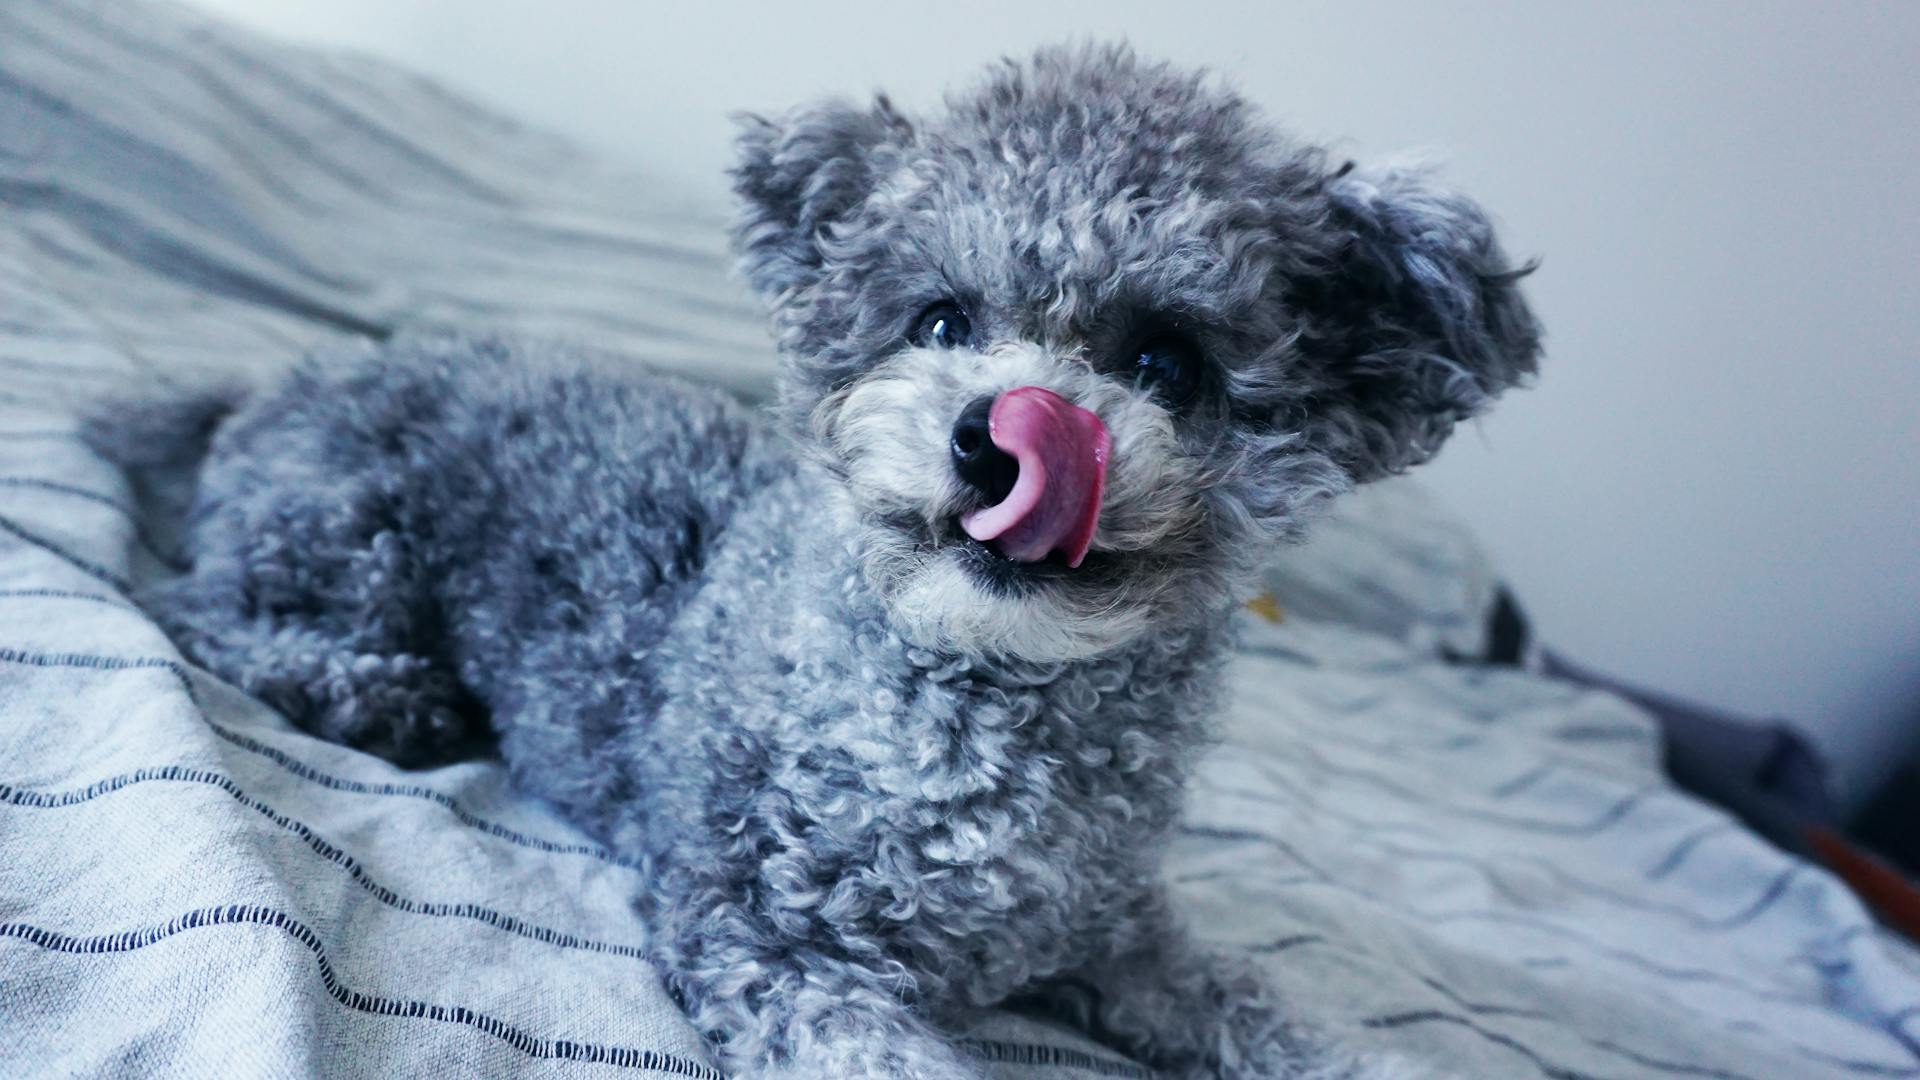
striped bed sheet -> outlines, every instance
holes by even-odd
[[[0,1075],[719,1076],[641,954],[633,867],[509,787],[498,764],[482,761],[414,773],[315,739],[185,661],[125,594],[174,569],[165,515],[75,438],[75,405],[104,390],[219,366],[269,372],[315,345],[417,322],[572,336],[759,396],[771,354],[761,317],[727,277],[721,224],[694,210],[635,200],[645,181],[405,73],[356,57],[283,47],[176,8],[112,0],[9,0],[0,24]],[[1282,609],[1294,587],[1304,614],[1247,620],[1223,749],[1207,759],[1167,871],[1194,925],[1223,946],[1254,951],[1305,1017],[1355,1045],[1400,1053],[1462,1078],[1920,1077],[1920,964],[1824,872],[1780,853],[1662,779],[1652,724],[1624,702],[1520,671],[1448,664],[1435,656],[1461,632],[1427,601],[1461,592],[1459,560],[1435,559],[1405,492],[1389,488],[1336,519],[1338,574],[1274,574]],[[1143,1067],[1048,1021],[1001,1013],[967,1035],[984,1067],[1000,1077],[1148,1077]],[[1337,581],[1381,583],[1344,619]]]

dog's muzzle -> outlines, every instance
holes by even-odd
[[[989,504],[961,515],[961,526],[975,541],[992,542],[1005,557],[1022,562],[1038,562],[1058,550],[1069,567],[1078,567],[1086,556],[1099,518],[1112,439],[1100,418],[1051,391],[1035,386],[1022,386],[970,405],[956,425],[951,439],[955,469]]]

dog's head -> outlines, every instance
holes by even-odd
[[[835,102],[746,123],[735,183],[747,206],[739,237],[747,279],[772,304],[783,350],[782,410],[838,483],[836,512],[852,521],[862,566],[908,637],[930,647],[1040,661],[1079,659],[1220,612],[1248,589],[1256,565],[1326,495],[1426,460],[1460,421],[1533,369],[1540,336],[1483,212],[1412,171],[1331,168],[1322,151],[1291,142],[1231,93],[1120,48],[1047,50],[1025,63],[1005,62],[936,117],[910,121],[883,99],[863,108]]]

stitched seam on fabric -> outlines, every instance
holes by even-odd
[[[192,911],[157,926],[86,938],[80,938],[20,923],[0,924],[0,936],[20,939],[49,950],[81,955],[126,952],[140,949],[195,928],[229,925],[261,925],[285,931],[312,954],[323,985],[333,999],[352,1010],[383,1016],[428,1019],[465,1025],[500,1040],[532,1058],[551,1058],[665,1072],[701,1080],[725,1080],[721,1073],[706,1064],[659,1051],[538,1037],[474,1009],[380,996],[353,990],[339,981],[322,939],[310,927],[283,912],[262,905],[236,904]]]
[[[248,795],[230,778],[210,770],[176,765],[146,768],[104,779],[79,790],[60,792],[38,792],[0,783],[0,802],[39,809],[54,809],[80,805],[140,783],[172,781],[213,786],[301,839],[315,854],[346,871],[352,880],[381,903],[408,914],[476,920],[504,932],[556,947],[619,956],[646,962],[646,956],[639,947],[595,941],[526,922],[478,904],[414,901],[373,879],[357,859],[321,837],[307,825]]]
[[[203,721],[214,734],[240,748],[264,758],[301,779],[332,789],[360,794],[414,798],[433,802],[451,812],[462,824],[519,846],[550,853],[584,856],[627,869],[640,870],[640,864],[596,845],[552,841],[530,836],[472,813],[450,796],[424,786],[356,781],[337,777],[306,765],[286,753],[213,721],[201,710]],[[173,675],[197,709],[200,704],[187,667],[178,661],[158,657],[120,658],[77,653],[35,654],[0,647],[0,660],[45,668],[64,667],[95,670],[164,670]]]

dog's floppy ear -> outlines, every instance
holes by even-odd
[[[840,100],[802,108],[773,120],[752,115],[739,115],[738,162],[730,174],[746,208],[736,233],[746,277],[753,288],[772,303],[813,280],[822,264],[821,231],[857,208],[869,192],[889,149],[903,144],[912,132],[908,123],[883,96],[864,110]]]
[[[1313,396],[1301,420],[1311,440],[1360,483],[1420,464],[1436,452],[1458,421],[1476,413],[1501,392],[1534,371],[1540,345],[1540,330],[1519,291],[1516,282],[1533,268],[1510,266],[1483,211],[1471,201],[1433,186],[1427,171],[1412,168],[1354,169],[1350,164],[1327,178],[1324,189],[1336,235],[1332,256],[1295,280],[1288,295],[1301,329],[1300,346],[1313,361]]]

